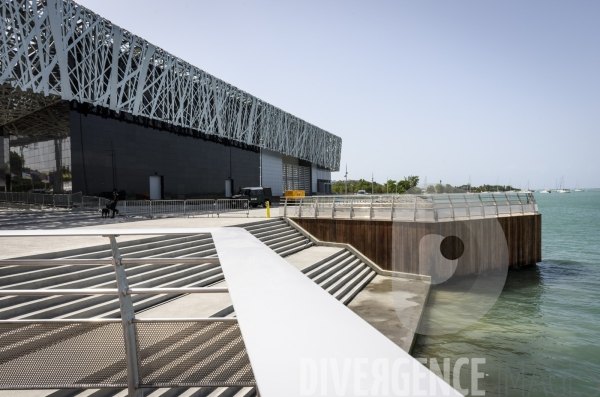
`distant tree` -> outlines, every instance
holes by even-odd
[[[23,157],[18,153],[14,151],[10,151],[10,156],[9,154],[10,160],[10,167],[16,175],[18,173],[20,177],[20,174],[23,170],[24,164],[25,166],[25,161]]]
[[[455,191],[455,190],[450,184],[446,184],[444,188],[444,192],[447,193],[454,193]]]
[[[409,176],[404,178],[404,180],[398,181],[397,185],[398,187],[398,193],[402,194],[414,188],[418,185],[419,180],[419,176]]]
[[[444,186],[441,184],[439,183],[435,185],[435,191],[437,194],[441,194],[444,193]]]
[[[387,186],[387,191],[384,192],[387,193],[396,193],[397,189],[397,182],[394,180],[391,179],[387,181],[386,186],[384,186],[384,190],[385,190]]]
[[[436,190],[434,186],[433,185],[429,185],[428,187],[427,185],[426,192],[428,194],[432,194],[436,193]]]

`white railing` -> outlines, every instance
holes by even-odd
[[[82,196],[82,201],[81,208],[87,210],[99,210],[103,208],[110,204],[111,200],[105,198],[93,196]]]
[[[19,192],[0,192],[0,202],[9,207],[13,206],[17,207],[22,206],[46,208],[69,208],[80,207],[84,205],[84,200],[81,192],[69,194],[49,194],[41,193]]]
[[[218,199],[215,203],[215,211],[218,217],[222,214],[249,214],[249,201],[245,199]]]
[[[284,217],[310,218],[385,220],[425,222],[433,222],[478,219],[539,213],[533,193],[484,193],[479,194],[402,195],[316,196],[293,199],[286,198],[284,204]]]

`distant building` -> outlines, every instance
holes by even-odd
[[[126,190],[129,198],[145,197],[170,199],[225,196],[244,186],[259,186],[260,148],[262,141],[262,185],[272,187],[274,195],[281,195],[284,189],[298,189],[325,194],[330,188],[331,172],[339,169],[342,142],[340,138],[277,108],[195,67],[108,21],[70,0],[24,1],[2,1],[0,51],[0,190],[21,190],[44,189],[56,192],[71,191],[94,195],[117,188]]]

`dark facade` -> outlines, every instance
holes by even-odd
[[[128,199],[143,198],[149,194],[151,176],[162,176],[163,199],[206,198],[225,197],[225,180],[229,178],[233,179],[233,192],[244,186],[259,186],[259,153],[254,151],[156,129],[133,123],[126,122],[93,114],[85,114],[70,109],[71,164],[73,171],[73,192],[80,191],[88,195],[97,195],[115,188],[126,191]]]

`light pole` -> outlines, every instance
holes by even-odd
[[[348,188],[347,177],[348,173],[347,169],[347,165],[346,163],[345,179],[345,195],[349,194],[348,193]]]
[[[260,156],[259,173],[259,187],[262,187],[262,153],[263,141],[264,143],[263,138],[260,138],[259,145]]]
[[[372,172],[372,190],[371,194],[373,195],[374,191],[373,187],[374,185],[374,175]]]

